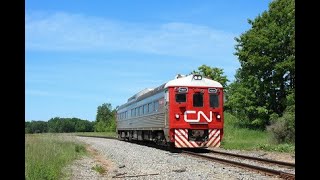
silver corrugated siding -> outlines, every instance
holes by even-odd
[[[161,128],[161,129],[165,127],[165,111],[161,111],[163,112],[152,113],[154,114],[145,115],[140,117],[130,118],[131,119],[118,120],[117,122],[117,129],[120,130],[128,129],[139,130],[151,130]]]

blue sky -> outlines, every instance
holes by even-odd
[[[145,88],[154,88],[174,78],[175,74],[187,74],[203,64],[214,67],[222,68],[230,81],[233,81],[236,70],[239,66],[234,47],[236,43],[233,39],[249,29],[248,19],[253,19],[267,9],[271,0],[223,1],[210,0],[206,1],[180,0],[97,0],[93,1],[83,0],[26,0],[25,29],[26,38],[25,61],[25,117],[27,121],[34,120],[42,120],[46,121],[53,117],[75,117],[92,121],[95,120],[98,105],[105,103],[111,103],[113,108],[126,102],[129,97]]]

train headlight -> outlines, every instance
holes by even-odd
[[[219,114],[215,117],[218,119],[222,118],[221,117]]]
[[[202,80],[202,75],[193,75],[193,78],[196,80]]]
[[[175,114],[175,118],[178,119],[180,118],[180,115],[179,114]]]

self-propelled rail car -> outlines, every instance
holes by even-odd
[[[223,114],[223,88],[220,83],[200,75],[193,74],[187,76],[177,75],[175,79],[169,81],[154,89],[145,89],[136,94],[128,99],[128,101],[117,109],[117,132],[120,139],[130,140],[154,141],[159,144],[172,146],[176,148],[196,148],[219,147],[223,136],[224,115]]]

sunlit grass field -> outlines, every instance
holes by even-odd
[[[227,149],[252,150],[264,150],[269,151],[286,152],[293,153],[295,150],[295,145],[293,144],[276,144],[276,143],[272,141],[271,136],[268,131],[255,130],[244,128],[240,128],[236,126],[236,121],[237,121],[236,117],[235,117],[228,113],[225,113],[224,136],[222,140],[222,142],[221,147]]]
[[[66,166],[73,160],[78,158],[86,153],[84,145],[76,143],[72,141],[72,137],[68,138],[68,136],[63,136],[60,134],[25,134],[25,175],[26,179],[31,180],[53,180],[60,179],[66,176],[66,175],[62,173],[62,169]]]

